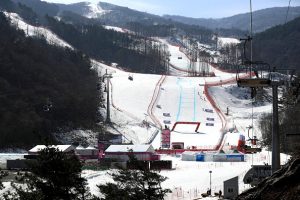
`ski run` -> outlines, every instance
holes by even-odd
[[[171,142],[183,142],[186,148],[196,147],[200,149],[217,150],[222,147],[237,145],[240,135],[244,135],[248,139],[246,127],[253,124],[253,134],[260,138],[260,133],[257,122],[261,114],[265,112],[271,112],[271,103],[263,103],[253,107],[248,89],[238,88],[235,81],[236,74],[222,71],[207,63],[197,63],[197,65],[204,65],[216,75],[212,77],[188,77],[187,74],[190,61],[182,49],[172,44],[165,38],[156,38],[156,40],[166,45],[170,53],[170,76],[132,73],[124,71],[116,65],[109,66],[91,59],[93,68],[101,76],[107,72],[112,75],[110,82],[111,104],[111,119],[116,129],[108,128],[109,131],[122,134],[125,142],[132,142],[136,144],[142,144],[151,143],[155,149],[159,149],[161,144],[160,129],[166,125],[172,128],[176,122],[200,122],[199,130],[195,132],[195,124],[178,124],[171,133]],[[264,150],[260,153],[245,155],[245,162],[204,162],[182,161],[180,155],[162,155],[160,159],[173,161],[172,166],[174,170],[164,170],[159,173],[168,178],[162,186],[173,190],[165,199],[195,199],[201,197],[201,193],[205,193],[209,187],[209,171],[212,171],[211,178],[213,193],[223,189],[223,181],[238,176],[239,180],[239,193],[250,187],[242,182],[245,173],[254,165],[258,164],[271,163],[271,153]],[[15,13],[5,13],[16,27],[23,30],[27,36],[43,35],[50,44],[71,48],[73,47],[45,28],[28,25]],[[87,179],[92,193],[100,195],[96,185],[112,180],[107,171],[98,171],[84,170],[81,175]],[[23,154],[0,154],[0,162],[2,166],[6,159],[22,158]],[[237,39],[229,38],[219,38],[220,44],[237,43]],[[108,26],[106,28],[124,32],[122,28]],[[287,161],[288,156],[281,155],[282,164]],[[10,184],[6,182],[4,192],[9,190]],[[101,8],[91,6],[91,9],[98,10],[101,15]],[[144,122],[148,122],[150,126],[145,126]],[[215,197],[209,197],[205,199],[215,199]],[[102,111],[105,116],[105,111],[102,107]],[[247,76],[245,73],[239,76]],[[226,117],[227,108],[229,112]],[[228,130],[236,130],[231,132]]]

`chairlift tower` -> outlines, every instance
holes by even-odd
[[[109,88],[110,80],[112,77],[113,79],[112,74],[108,74],[107,70],[106,68],[106,72],[103,76],[103,78],[107,80],[107,85],[106,83],[107,91],[106,89],[107,93],[107,110],[106,115],[107,113],[106,118],[106,123],[109,124],[111,123],[110,114],[110,90]]]
[[[197,43],[192,43],[192,46],[190,52],[190,67],[189,72],[191,76],[196,76],[197,74],[196,66],[198,54],[198,50]]]
[[[239,87],[249,87],[255,89],[261,87],[272,87],[273,108],[272,123],[272,173],[273,173],[279,169],[280,169],[280,156],[279,133],[278,112],[278,86],[282,86],[283,85],[282,81],[272,81],[270,77],[270,79],[266,78],[255,78],[249,77],[251,78],[241,78],[237,79],[237,83]]]
[[[280,169],[280,141],[279,132],[278,111],[278,87],[285,84],[285,80],[276,80],[271,76],[276,73],[275,68],[271,70],[271,68],[269,64],[262,62],[253,62],[252,59],[247,61],[245,51],[246,47],[246,42],[253,39],[249,37],[246,39],[240,39],[245,41],[244,46],[244,62],[243,60],[244,67],[239,67],[236,75],[237,85],[240,87],[250,87],[254,91],[260,87],[272,87],[273,104],[272,127],[272,173]],[[242,72],[247,73],[249,77],[247,78],[238,76]]]

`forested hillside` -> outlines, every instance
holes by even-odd
[[[281,25],[274,27],[254,36],[253,43],[254,48],[253,52],[256,60],[261,60],[269,63],[272,67],[283,68],[289,68],[300,69],[300,41],[300,18],[297,18],[284,25]]]
[[[46,41],[42,38],[26,38],[24,33],[11,26],[3,13],[0,13],[0,122],[0,148],[15,147],[30,147],[34,144],[43,143],[47,140],[53,140],[51,133],[58,131],[64,131],[77,128],[91,128],[95,127],[96,117],[99,101],[99,92],[96,87],[98,80],[96,73],[91,68],[89,58],[83,54],[72,50],[48,45]]]
[[[5,0],[0,3],[0,8],[8,11],[17,13],[30,24],[46,26],[63,39],[79,50],[94,58],[101,60],[109,64],[113,62],[129,71],[144,73],[165,73],[167,69],[167,57],[168,53],[167,49],[151,39],[147,38],[143,35],[123,33],[112,30],[107,30],[100,24],[94,20],[83,17],[70,11],[62,13],[62,18],[59,19],[55,18],[58,7],[57,5],[38,1],[38,4],[34,6],[32,1],[21,1],[15,0],[16,4],[10,0]],[[169,32],[169,28],[166,30]]]
[[[211,29],[237,29],[245,31],[249,31],[249,23],[250,13],[245,13],[243,14],[238,14],[230,17],[226,17],[218,19],[197,18],[193,18],[181,16],[171,15],[165,15],[164,17],[167,19],[172,19],[172,20],[187,24],[196,25],[204,27]],[[287,10],[287,7],[276,7],[272,8],[268,8],[259,10],[253,12],[253,32],[261,32],[267,29],[277,25],[285,23]],[[287,21],[292,20],[300,16],[300,6],[296,7],[290,7],[289,12],[287,17]]]
[[[165,73],[167,68],[167,59],[168,52],[166,48],[150,38],[139,36],[135,34],[129,34],[106,29],[99,25],[78,25],[78,26],[59,21],[51,17],[46,17],[48,22],[47,23],[48,28],[50,29],[66,41],[78,49],[86,53],[90,56],[108,63],[114,62],[119,64],[123,68],[129,71],[144,73],[156,73],[158,74]]]

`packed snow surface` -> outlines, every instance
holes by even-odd
[[[89,11],[85,16],[88,18],[95,18],[99,17],[99,16],[104,14],[110,11],[106,10],[103,10],[99,4],[99,3],[86,2],[89,7]]]
[[[33,26],[25,22],[18,14],[14,13],[10,13],[4,12],[6,16],[10,19],[11,23],[19,29],[23,30],[26,35],[29,36],[36,36],[41,37],[41,36],[45,38],[49,44],[55,45],[63,47],[67,47],[73,49],[73,47],[66,42],[60,38],[55,34],[51,31],[43,27]]]
[[[222,37],[218,37],[218,45],[221,46],[233,44],[233,45],[236,44],[237,44],[241,42],[237,39],[233,38]]]

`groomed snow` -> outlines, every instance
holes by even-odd
[[[90,18],[98,18],[99,16],[107,13],[111,11],[107,10],[103,10],[99,4],[99,3],[86,2],[89,7],[89,13],[85,15],[85,17]]]
[[[18,14],[14,13],[10,13],[4,12],[6,16],[10,19],[11,23],[18,28],[24,31],[24,33],[28,36],[42,36],[46,39],[49,44],[63,47],[67,47],[73,49],[73,47],[63,40],[61,39],[55,34],[51,31],[43,27],[41,27],[33,26],[25,22]]]
[[[113,26],[108,26],[106,25],[103,27],[109,30],[114,30],[118,32],[125,32],[122,28]]]
[[[222,37],[218,37],[218,45],[221,46],[227,45],[230,44],[237,44],[241,42],[237,39],[233,38]]]

